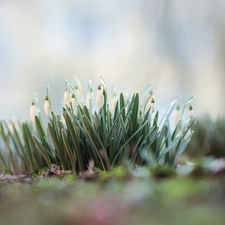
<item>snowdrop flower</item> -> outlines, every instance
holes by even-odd
[[[46,115],[49,116],[49,115],[51,111],[51,109],[49,99],[47,95],[46,94],[44,105],[44,110]]]
[[[38,114],[40,114],[40,109],[38,101],[38,97],[37,93],[34,93],[34,96],[33,101],[36,107]]]
[[[77,76],[76,75],[74,76],[76,84],[74,87],[76,97],[77,101],[83,105],[84,103],[83,93],[83,89],[81,84]]]
[[[71,96],[71,101],[72,109],[76,108],[75,107],[75,95],[74,92]]]
[[[96,100],[96,104],[99,110],[100,110],[100,109],[104,104],[104,97],[103,92],[100,85],[99,84],[97,91]]]
[[[155,102],[153,98],[151,98],[150,101],[151,101],[150,104],[151,112],[154,113],[155,111]]]
[[[146,103],[146,107],[147,109],[151,108],[153,96],[153,94],[152,90],[150,90],[147,98],[148,100],[147,105]]]
[[[37,108],[34,102],[33,100],[30,108],[30,115],[32,122],[35,122],[35,116],[37,113]]]
[[[74,86],[74,89],[77,101],[80,102],[81,102],[81,92],[78,86]]]
[[[149,98],[148,96],[148,101],[146,105],[146,107],[148,110],[151,106],[151,103],[152,97]]]
[[[190,120],[194,118],[194,112],[192,106],[190,105],[188,113],[188,116]]]
[[[65,105],[70,106],[70,95],[68,90],[65,90],[64,95],[64,103]]]
[[[180,107],[178,104],[174,113],[173,121],[175,126],[179,123],[180,117]]]
[[[70,94],[68,86],[68,82],[66,79],[65,84],[66,88],[64,94],[64,104],[69,107],[70,105]]]
[[[91,84],[91,79],[88,83],[88,92],[86,96],[86,105],[88,109],[91,109],[92,108],[93,96]]]

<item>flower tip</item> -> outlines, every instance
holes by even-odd
[[[104,104],[104,97],[103,92],[100,85],[99,84],[97,91],[96,100],[96,104],[99,110],[100,110],[100,109]]]
[[[151,112],[154,113],[155,111],[155,102],[154,98],[151,98],[151,105],[150,103]]]
[[[151,98],[151,103],[155,103],[155,102],[154,98]]]
[[[193,108],[190,104],[188,114],[189,119],[193,119],[194,117],[194,113]]]
[[[181,106],[177,105],[174,113],[173,121],[175,126],[177,126],[178,122],[179,124],[180,116],[180,107]]]
[[[35,122],[35,116],[37,113],[37,108],[34,102],[35,101],[32,101],[30,109],[30,115],[32,122]]]
[[[51,109],[51,108],[48,96],[46,94],[44,105],[44,111],[47,116],[49,116]]]
[[[65,90],[64,95],[64,104],[68,106],[69,106],[70,102],[70,96],[68,90]]]
[[[75,107],[75,94],[73,92],[71,96],[71,102],[73,110]]]

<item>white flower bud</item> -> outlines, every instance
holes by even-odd
[[[180,117],[180,107],[178,104],[174,113],[173,121],[175,126],[179,123]]]
[[[100,109],[104,104],[104,97],[103,93],[101,89],[101,87],[99,84],[97,91],[96,100],[96,104],[99,110],[100,110]]]
[[[71,96],[71,102],[73,110],[75,109],[75,96],[74,92]]]
[[[68,90],[66,88],[66,91],[64,93],[64,104],[68,106],[69,108],[70,104],[70,95]]]
[[[155,102],[153,98],[151,98],[151,102],[150,106],[151,108],[151,112],[154,113],[155,111]]]
[[[47,95],[45,98],[44,106],[44,110],[46,115],[49,116],[49,115],[51,111],[51,109],[48,97]]]
[[[146,105],[146,107],[148,110],[151,106],[151,103],[152,97],[149,98],[148,96],[149,99]]]
[[[35,122],[35,116],[37,113],[37,106],[36,108],[35,104],[33,100],[30,108],[30,115],[32,122]]]
[[[188,115],[189,119],[193,119],[194,117],[194,112],[192,107],[191,104],[189,108]]]
[[[75,86],[74,89],[77,101],[80,102],[81,98],[81,92],[78,86]]]

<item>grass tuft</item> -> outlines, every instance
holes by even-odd
[[[120,92],[119,99],[115,99],[117,95],[114,93],[112,97],[114,103],[110,106],[106,84],[101,77],[101,82],[96,90],[98,92],[95,105],[93,89],[89,81],[88,88],[87,102],[85,105],[83,99],[82,87],[78,81],[76,86],[70,85],[66,80],[66,91],[64,95],[65,106],[63,106],[62,115],[56,115],[52,107],[51,98],[48,85],[45,101],[45,112],[48,116],[47,124],[43,123],[37,96],[32,101],[32,110],[30,110],[32,122],[25,122],[11,121],[8,123],[3,120],[0,123],[0,128],[1,146],[3,146],[0,152],[0,165],[12,173],[37,171],[46,166],[51,167],[52,164],[59,163],[62,170],[72,170],[76,175],[86,170],[90,161],[93,161],[95,167],[103,171],[109,170],[117,165],[121,165],[126,163],[132,166],[140,166],[147,165],[151,168],[160,165],[166,165],[173,168],[179,155],[183,153],[193,134],[191,128],[195,121],[192,107],[190,105],[194,97],[190,98],[183,107],[177,124],[172,129],[171,122],[171,115],[173,111],[179,109],[178,104],[179,99],[173,100],[169,105],[167,110],[159,121],[159,111],[155,110],[155,104],[156,100],[149,85],[147,96],[143,97],[144,101],[141,101],[139,94],[135,93],[129,97]],[[187,114],[191,115],[189,119],[184,118],[184,111],[191,110]]]

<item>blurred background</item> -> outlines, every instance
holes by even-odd
[[[213,117],[221,116],[225,111],[224,91],[225,85],[225,1],[201,0],[190,1],[176,0],[95,0],[31,0],[0,0],[0,119],[4,118],[9,119],[13,115],[21,119],[29,119],[29,111],[32,98],[34,93],[38,93],[40,105],[43,104],[47,84],[50,84],[50,91],[53,101],[53,108],[60,113],[65,87],[64,83],[67,78],[72,85],[75,81],[74,77],[75,73],[85,89],[89,80],[93,81],[93,91],[100,82],[99,75],[105,79],[109,89],[115,84],[118,92],[138,92],[142,93],[147,84],[154,84],[154,93],[158,107],[165,107],[174,97],[181,96],[185,100],[194,95],[198,96],[193,103],[196,115],[209,114]]]

